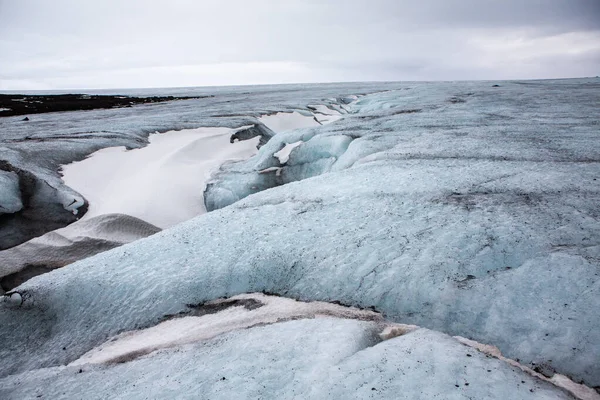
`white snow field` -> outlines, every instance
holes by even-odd
[[[325,104],[345,115],[334,123],[278,132],[249,160],[224,163],[207,181],[204,199],[207,213],[150,236],[33,278],[5,295],[0,303],[0,398],[72,397],[99,398],[375,398],[512,399],[573,398],[555,384],[565,377],[588,386],[576,394],[580,398],[596,398],[600,381],[600,119],[600,82],[593,79],[551,81],[412,83],[376,86],[369,92],[324,85],[317,100],[301,93],[305,105]],[[243,89],[246,101],[232,105],[216,96],[210,114],[215,127],[251,126],[261,115],[301,110],[280,99],[305,91],[280,91],[256,92],[261,105],[249,113],[253,88]],[[249,294],[257,292],[376,310],[382,315],[362,319],[354,308],[342,315],[303,311],[285,300],[275,301]],[[521,365],[478,351],[453,335],[497,347],[503,356]],[[181,111],[183,106],[163,106],[163,116]],[[402,323],[398,337],[384,329]],[[238,301],[221,310],[216,304]],[[321,101],[335,96],[336,102]]]
[[[106,214],[124,214],[132,216],[164,229],[206,212],[204,205],[203,194],[205,183],[213,171],[226,161],[245,159],[256,153],[257,138],[230,145],[229,138],[233,131],[226,128],[198,128],[150,135],[148,146],[138,149],[128,150],[124,147],[111,147],[96,151],[84,160],[62,166],[63,179],[66,184],[84,196],[89,202],[89,209],[82,219],[87,219]]]

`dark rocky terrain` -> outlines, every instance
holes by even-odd
[[[33,95],[11,94],[0,94],[0,117],[34,114],[63,111],[74,111],[128,107],[138,104],[155,103],[177,100],[192,99],[213,96],[191,97],[158,96],[146,97],[137,97],[113,95],[62,94],[52,95]]]

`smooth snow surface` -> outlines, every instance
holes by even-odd
[[[84,196],[90,204],[89,209],[82,219],[88,219],[99,215],[115,213],[130,215],[162,228],[166,228],[206,212],[204,206],[203,191],[212,171],[218,168],[225,161],[248,158],[255,153],[258,139],[254,139],[231,144],[228,139],[233,130],[224,128],[201,128],[192,130],[174,131],[149,136],[150,143],[147,147],[127,151],[124,147],[112,147],[97,151],[84,160],[62,166],[64,182]]]
[[[0,286],[5,290],[11,289],[31,277],[52,269],[58,268],[87,257],[151,235],[161,230],[146,222],[131,216],[120,214],[105,214],[99,216],[83,219],[65,227],[48,233],[17,246],[0,252]],[[11,280],[10,275],[14,275]]]
[[[303,143],[302,141],[297,141],[297,142],[286,144],[282,149],[272,155],[278,159],[279,159],[280,164],[286,164],[289,160],[290,155],[292,151]]]
[[[296,111],[292,112],[281,112],[274,114],[262,116],[258,120],[272,130],[278,133],[303,128],[319,126],[320,124],[313,115],[304,115]]]

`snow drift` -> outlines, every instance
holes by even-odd
[[[160,229],[137,218],[121,214],[107,214],[78,221],[64,228],[58,229],[7,250],[0,252],[0,290],[9,291],[32,277],[96,254],[151,235],[161,230]]]

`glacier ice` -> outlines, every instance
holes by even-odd
[[[143,239],[31,279],[0,303],[1,374],[4,394],[32,396],[37,388],[56,382],[56,390],[91,388],[107,394],[97,378],[104,373],[119,389],[134,381],[153,391],[169,390],[173,382],[161,372],[164,364],[184,382],[204,382],[203,391],[228,396],[244,382],[250,397],[267,385],[268,393],[290,397],[315,387],[314,395],[347,397],[363,391],[392,398],[404,387],[407,394],[424,393],[448,397],[556,398],[564,395],[513,368],[489,375],[481,363],[501,361],[464,355],[465,346],[434,330],[497,346],[504,355],[546,375],[560,373],[592,387],[600,386],[600,318],[598,265],[600,258],[598,113],[598,83],[568,79],[564,81],[507,82],[498,90],[485,82],[407,83],[395,90],[322,103],[344,115],[333,123],[277,133],[249,160],[226,163],[210,178],[205,195],[206,209],[214,211]],[[81,374],[67,365],[119,334],[157,326],[165,317],[189,311],[189,305],[251,292],[266,292],[303,300],[315,300],[376,309],[390,322],[419,325],[426,328],[380,343],[370,328],[368,348],[357,344],[371,322],[348,320],[299,320],[227,333],[202,345],[162,350],[122,365],[90,367]],[[213,112],[215,125],[236,122],[236,127],[257,125],[259,116],[295,109],[288,101],[277,109],[261,107],[241,118],[246,109]],[[294,362],[315,364],[315,353],[335,360],[336,347],[327,340],[344,337],[350,331],[348,342],[355,345],[333,369],[293,369]],[[265,354],[291,368],[252,369]],[[274,155],[287,145],[299,142],[284,164]],[[298,370],[317,377],[277,385]],[[237,381],[218,387],[223,371],[231,371]],[[192,360],[214,366],[200,371],[188,368]],[[398,369],[417,373],[400,380]],[[465,386],[464,377],[487,384]],[[330,350],[307,351],[310,343]],[[373,377],[362,387],[357,376]],[[304,105],[320,103],[306,95]],[[186,104],[181,115],[191,115]],[[343,97],[332,93],[321,98]]]
[[[199,317],[181,317],[169,320],[149,329],[123,333],[68,366],[48,368],[0,378],[0,395],[7,399],[44,397],[127,398],[163,397],[224,398],[363,398],[396,399],[433,398],[464,399],[471,398],[570,399],[569,394],[502,361],[479,352],[446,335],[416,327],[398,327],[402,334],[383,341],[378,334],[386,323],[374,313],[327,304],[301,303],[287,299],[256,295],[248,295],[211,303],[210,307],[229,304],[228,308],[211,310]],[[256,303],[239,303],[253,299]],[[148,354],[147,348],[156,350]]]
[[[0,186],[2,189],[0,192],[0,214],[10,214],[19,211],[23,208],[23,204],[21,198],[18,175],[14,172],[0,170]]]
[[[503,353],[526,363],[547,364],[561,373],[594,384],[597,376],[598,331],[594,329],[600,317],[597,305],[598,279],[593,249],[588,246],[585,233],[599,229],[593,217],[599,186],[589,184],[577,191],[566,190],[571,184],[565,178],[577,172],[582,181],[590,182],[597,172],[594,165],[538,165],[508,164],[499,169],[497,163],[464,161],[431,165],[413,161],[404,163],[376,162],[268,190],[155,235],[30,280],[17,289],[29,298],[21,309],[5,308],[0,315],[0,326],[5,330],[28,329],[28,338],[10,335],[1,353],[8,363],[3,366],[4,373],[68,362],[118,332],[152,325],[165,315],[182,311],[186,304],[194,304],[224,296],[257,291],[276,293],[308,300],[339,301],[346,304],[377,308],[393,321],[416,324],[499,346]],[[490,180],[495,192],[461,197],[452,193],[457,188],[474,186]],[[555,188],[548,193],[537,178],[535,172],[554,173]],[[71,328],[78,325],[82,331],[75,339]],[[560,209],[564,219],[556,219],[556,209]]]

